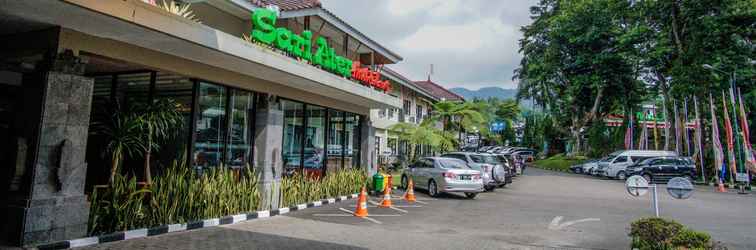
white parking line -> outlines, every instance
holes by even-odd
[[[408,213],[408,211],[401,209],[397,208],[397,207],[392,205],[392,206],[388,207],[397,211],[399,211],[404,213]],[[378,206],[379,204],[379,203],[372,201],[369,202],[372,204]]]

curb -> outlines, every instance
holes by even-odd
[[[135,229],[96,236],[56,242],[40,245],[36,248],[42,250],[55,249],[65,249],[88,246],[105,243],[153,236],[176,232],[187,231],[224,225],[229,225],[257,219],[271,217],[309,208],[314,207],[318,207],[327,204],[332,204],[351,199],[357,198],[359,194],[351,194],[351,195],[325,199],[318,201],[270,210],[257,211],[253,212],[195,221],[179,224],[164,225],[148,228]]]

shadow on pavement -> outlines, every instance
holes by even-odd
[[[163,235],[156,237],[150,237],[103,244],[79,249],[195,249],[199,250],[210,249],[325,249],[333,249],[354,250],[367,249],[353,246],[334,243],[302,239],[271,234],[260,233],[225,227],[214,227],[194,231]]]

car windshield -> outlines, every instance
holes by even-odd
[[[608,162],[615,158],[616,155],[610,155],[606,157],[605,157],[598,161],[603,162]]]
[[[470,157],[474,163],[478,163],[495,164],[499,164],[501,163],[495,156],[491,155],[470,155]]]
[[[456,159],[439,159],[437,161],[441,168],[448,169],[467,169],[470,167],[467,167],[466,163],[460,160]]]

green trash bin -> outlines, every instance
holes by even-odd
[[[383,192],[384,188],[384,176],[380,173],[376,173],[373,177],[374,191],[379,192]]]

